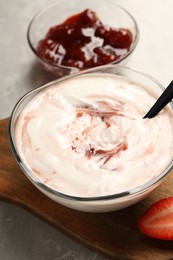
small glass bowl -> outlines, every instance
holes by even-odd
[[[173,158],[169,165],[160,174],[144,184],[134,188],[134,189],[124,191],[124,192],[106,196],[92,197],[79,197],[67,195],[62,193],[57,190],[51,188],[44,183],[35,175],[29,170],[21,158],[17,148],[15,140],[16,128],[16,124],[22,112],[25,107],[37,94],[46,89],[52,86],[63,82],[75,77],[80,77],[84,75],[90,75],[94,73],[107,73],[111,75],[116,75],[119,77],[127,79],[132,82],[142,85],[155,92],[158,96],[162,93],[164,89],[161,84],[154,79],[147,75],[136,71],[132,69],[122,66],[114,65],[108,65],[83,71],[76,74],[64,77],[58,80],[52,82],[34,90],[30,92],[20,99],[16,105],[11,115],[9,127],[9,132],[10,140],[13,152],[16,159],[19,165],[22,169],[25,174],[30,180],[40,191],[53,200],[61,204],[74,209],[82,211],[91,212],[105,212],[112,211],[127,207],[143,199],[144,198],[163,182],[164,178],[168,175],[173,166]],[[172,103],[169,105],[173,117],[173,108]]]
[[[129,13],[123,8],[108,0],[98,1],[100,0],[78,0],[74,1],[64,0],[59,0],[57,3],[49,6],[43,10],[36,14],[30,23],[28,28],[27,35],[28,42],[32,50],[44,68],[46,70],[55,76],[59,77],[71,74],[80,70],[76,68],[60,65],[48,61],[39,57],[37,51],[37,47],[40,40],[44,39],[47,33],[50,28],[63,22],[69,17],[85,10],[86,9],[90,9],[96,12],[97,15],[104,25],[108,25],[114,28],[124,28],[129,30],[132,34],[133,40],[129,51],[114,62],[112,62],[113,64],[124,63],[134,50],[138,42],[139,32],[137,24],[135,20],[130,13]]]

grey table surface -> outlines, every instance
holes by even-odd
[[[0,119],[4,118],[9,116],[13,107],[19,98],[27,92],[51,80],[51,76],[44,71],[36,61],[34,56],[28,46],[26,36],[26,31],[29,23],[34,14],[42,8],[57,1],[55,0],[38,0],[34,1],[24,0],[0,0],[0,78],[1,82],[0,87]],[[35,260],[82,259],[101,260],[106,258],[82,246],[34,216],[23,210],[15,206],[0,202],[0,260]],[[172,79],[173,74],[172,70],[173,56],[173,33],[172,29],[173,21],[172,13],[173,7],[173,0],[168,0],[164,1],[160,0],[112,0],[128,9],[136,19],[138,23],[140,31],[140,41],[135,51],[127,65],[146,72],[159,80],[165,87]]]

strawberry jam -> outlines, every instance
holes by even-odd
[[[50,28],[45,38],[40,41],[37,48],[37,53],[42,59],[54,64],[75,67],[81,70],[110,63],[115,61],[127,53],[132,43],[132,35],[130,31],[126,29],[115,29],[108,26],[104,26],[95,13],[89,9],[75,15],[68,18],[66,21],[59,25]]]

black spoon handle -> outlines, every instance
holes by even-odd
[[[171,100],[172,98],[173,100],[173,80],[164,91],[157,101],[155,103],[144,117],[145,118],[152,118],[156,116]]]

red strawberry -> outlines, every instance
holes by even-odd
[[[155,203],[150,207],[144,213],[139,219],[137,223],[138,226],[141,232],[153,238],[165,240],[173,240],[173,197],[168,197],[170,198],[165,198]]]

